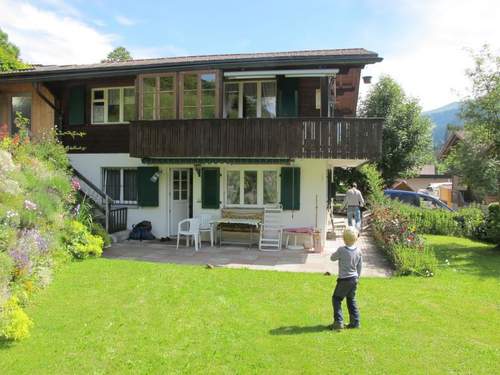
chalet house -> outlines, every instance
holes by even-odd
[[[111,231],[145,220],[152,221],[155,236],[175,236],[179,220],[207,213],[216,216],[225,208],[258,210],[268,206],[282,206],[281,223],[286,227],[312,226],[320,230],[324,239],[327,220],[327,176],[334,167],[354,167],[380,156],[382,141],[382,120],[356,117],[361,72],[365,65],[383,61],[376,53],[362,49],[334,49],[286,52],[177,57],[85,65],[35,66],[29,69],[0,74],[0,133],[15,134],[14,113],[19,112],[30,119],[32,132],[34,137],[55,126],[61,131],[85,132],[83,137],[62,136],[63,143],[70,148],[69,159],[85,188],[95,193],[96,201],[108,195],[113,202],[108,217]]]

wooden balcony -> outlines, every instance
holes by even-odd
[[[311,158],[334,159],[363,159],[374,160],[381,156],[382,144],[382,128],[383,120],[378,118],[315,118],[238,119],[183,120],[135,121],[130,124],[129,151],[131,157],[236,157]]]

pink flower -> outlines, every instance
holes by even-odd
[[[73,190],[80,190],[80,183],[78,179],[74,177],[71,179],[71,183]]]
[[[33,210],[33,211],[37,209],[37,204],[29,200],[25,200],[24,203],[24,205],[25,209],[29,210]]]

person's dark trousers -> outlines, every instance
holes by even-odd
[[[332,298],[332,302],[334,315],[334,322],[343,323],[342,302],[344,298],[346,298],[350,319],[350,325],[356,327],[360,326],[360,316],[356,301],[356,293],[358,281],[358,277],[350,277],[352,278],[338,279]]]

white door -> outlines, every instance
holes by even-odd
[[[170,197],[170,232],[172,236],[177,236],[178,222],[189,217],[189,209],[190,185],[189,181],[190,177],[189,169],[180,169],[176,168],[171,170]]]

